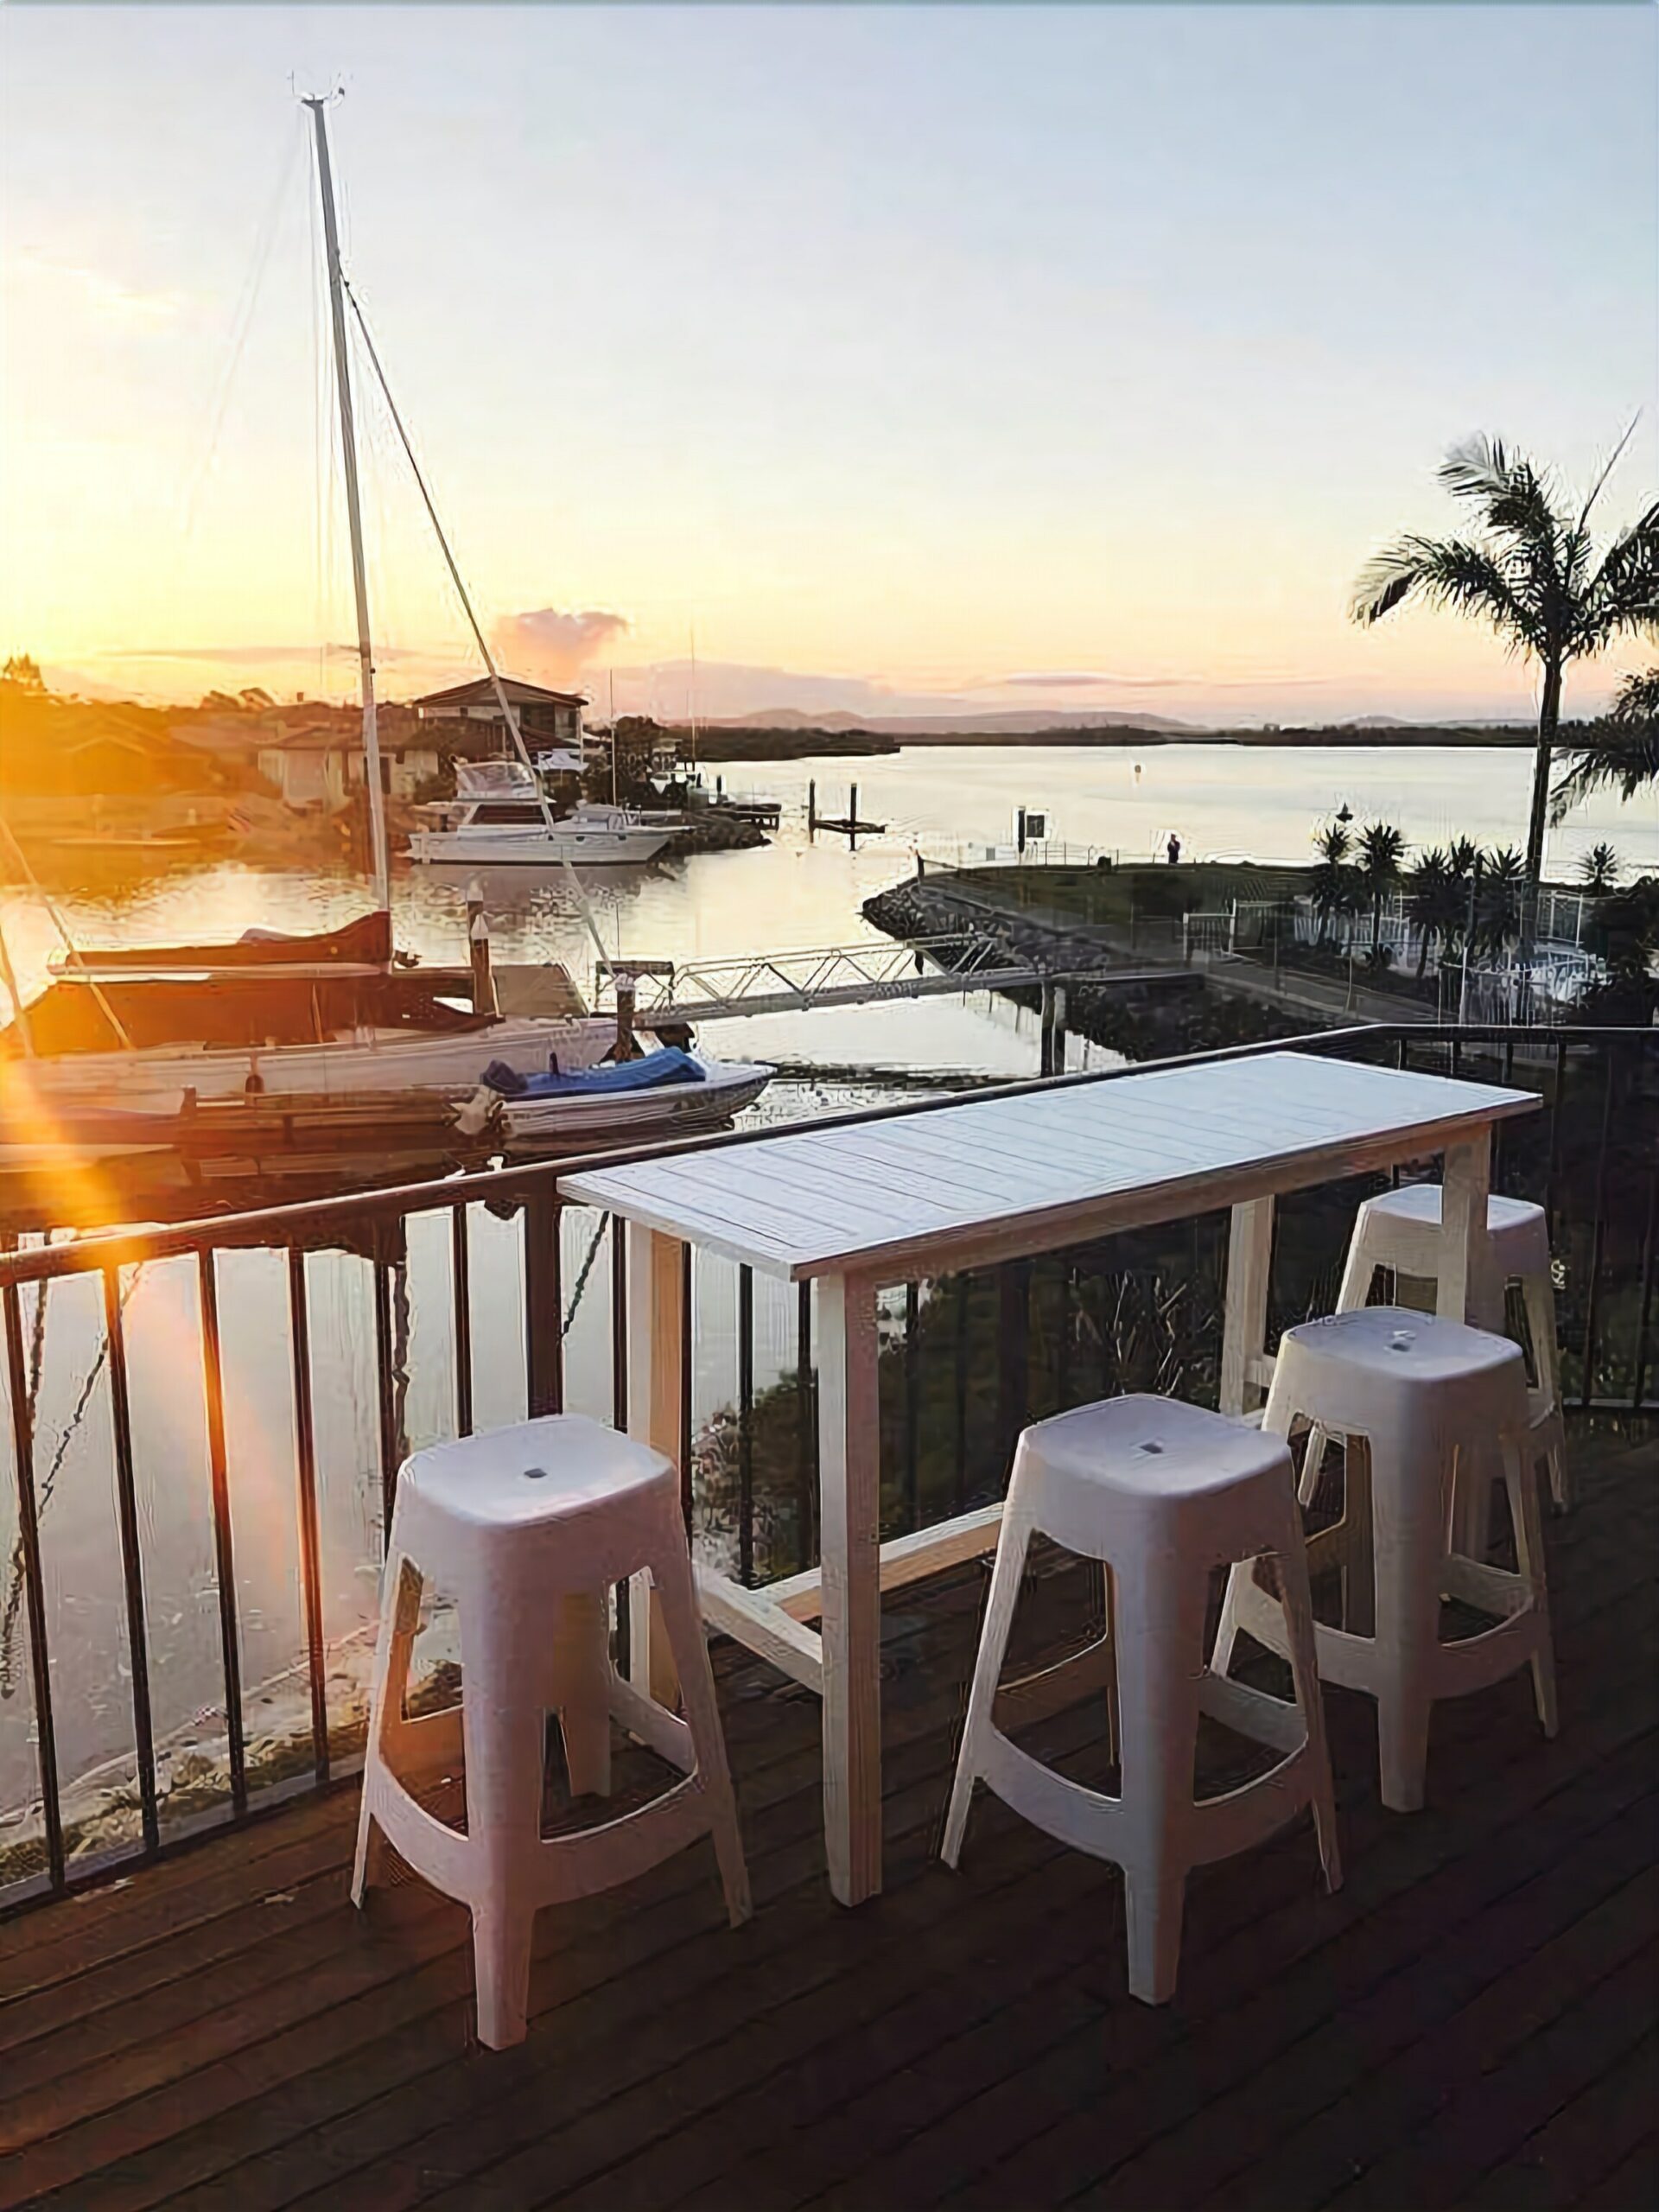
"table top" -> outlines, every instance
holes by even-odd
[[[1041,1251],[1431,1154],[1541,1103],[1529,1092],[1285,1052],[992,1096],[839,1128],[797,1127],[749,1142],[576,1173],[559,1181],[561,1197],[604,1209],[787,1280],[857,1272],[894,1281]]]

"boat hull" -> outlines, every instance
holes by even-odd
[[[260,1047],[145,1047],[131,1052],[79,1053],[29,1060],[20,1056],[0,1061],[0,1103],[10,1123],[28,1129],[31,1118],[44,1137],[73,1134],[74,1121],[117,1109],[125,1115],[174,1116],[185,1110],[188,1092],[202,1101],[299,1094],[348,1100],[365,1094],[423,1094],[444,1104],[471,1095],[490,1060],[502,1060],[524,1076],[545,1071],[553,1055],[561,1065],[579,1068],[594,1065],[616,1040],[614,1021],[597,1016],[562,1020],[506,1018],[476,1030],[431,1034],[384,1030],[352,1039]]]
[[[503,1100],[499,1117],[506,1150],[514,1156],[571,1154],[584,1148],[607,1148],[720,1126],[760,1096],[775,1071],[762,1064],[710,1062],[702,1081],[661,1084],[637,1091]]]
[[[549,868],[569,863],[579,867],[642,864],[658,856],[677,834],[674,829],[645,825],[619,830],[591,829],[466,830],[416,831],[410,837],[409,859],[419,865],[497,868],[507,866]]]

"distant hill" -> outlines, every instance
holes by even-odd
[[[956,735],[1016,736],[1040,734],[1057,729],[1129,728],[1174,734],[1196,734],[1200,726],[1173,719],[1120,710],[1054,709],[963,711],[930,715],[865,715],[842,710],[821,714],[782,708],[705,721],[704,728],[860,731],[903,739]]]

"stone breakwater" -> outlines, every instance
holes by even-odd
[[[863,901],[862,916],[874,927],[900,940],[960,937],[963,947],[989,930],[1007,947],[1010,961],[1065,975],[1065,1028],[1137,1061],[1299,1035],[1323,1025],[1315,1018],[1212,988],[1202,969],[1185,968],[1178,960],[1128,948],[1120,933],[1033,914],[999,901],[980,884],[969,889],[944,876],[906,880]],[[1019,1003],[1037,1006],[1039,992],[1027,988],[1009,993]]]

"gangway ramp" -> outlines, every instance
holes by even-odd
[[[613,1006],[618,975],[634,982],[636,1019],[642,1027],[939,996],[1033,987],[1097,971],[1042,967],[1014,955],[999,932],[987,929],[906,940],[872,939],[855,944],[677,963],[620,958],[598,964],[595,977],[596,1007]],[[1170,970],[1133,974],[1106,970],[1110,981],[1128,983],[1166,982]]]

